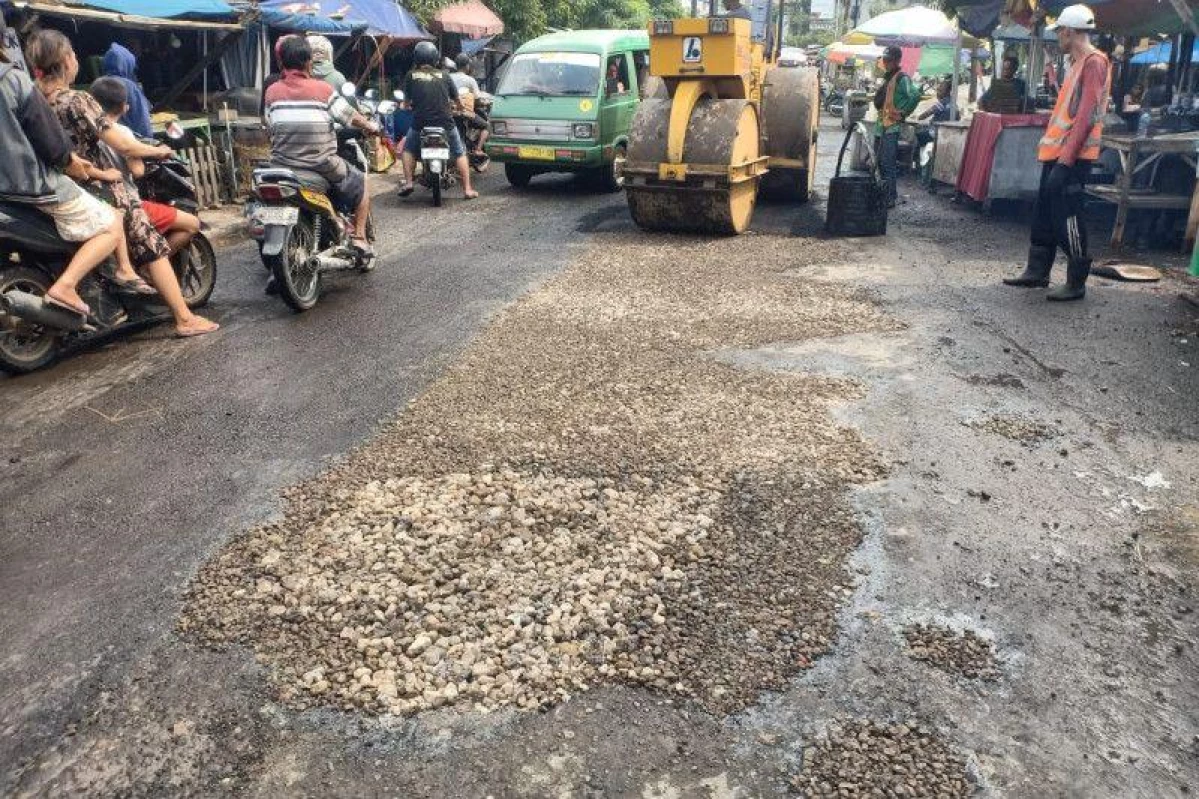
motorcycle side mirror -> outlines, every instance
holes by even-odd
[[[393,95],[394,99],[399,102],[404,102],[406,98],[404,92],[400,90],[394,90]]]
[[[341,94],[346,97],[352,98],[357,95],[357,87],[351,82],[346,82],[341,87]]]
[[[382,101],[378,106],[376,110],[381,115],[390,115],[396,110],[397,104],[391,101]]]
[[[373,88],[367,90],[364,95],[365,98],[374,101],[377,97],[377,91]]]

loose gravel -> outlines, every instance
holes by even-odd
[[[966,773],[966,760],[930,730],[913,722],[888,724],[866,719],[858,719],[835,725],[804,752],[803,769],[795,784],[801,795],[814,799],[826,797],[848,798],[857,797],[934,797],[938,799],[954,799],[968,796],[971,789]]]
[[[200,571],[179,625],[202,642],[247,644],[269,666],[283,699],[298,707],[325,705],[400,715],[446,705],[540,708],[603,682],[626,682],[697,699],[714,711],[730,712],[779,687],[829,647],[847,577],[843,563],[862,535],[845,497],[849,486],[879,478],[883,468],[858,435],[833,423],[828,406],[857,397],[861,388],[846,379],[739,369],[712,357],[719,350],[895,327],[868,296],[844,287],[795,279],[804,268],[846,257],[839,244],[754,236],[709,241],[648,235],[634,244],[601,235],[587,256],[512,307],[378,437],[322,476],[287,492],[283,519],[239,536]]]
[[[1031,447],[1057,437],[1060,433],[1055,426],[1017,415],[993,415],[968,423],[974,428],[1010,439]]]
[[[993,643],[969,629],[958,632],[940,625],[915,624],[904,628],[903,633],[908,649],[908,655],[916,660],[927,662],[949,673],[971,679],[995,680],[1000,674]]]

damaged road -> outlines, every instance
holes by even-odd
[[[477,796],[1182,796],[1199,789],[1199,702],[1196,606],[1199,530],[1196,316],[1171,287],[1095,285],[1086,302],[1063,309],[997,283],[1024,255],[1019,222],[981,217],[921,194],[899,209],[887,239],[830,241],[817,236],[820,209],[760,208],[753,233],[737,239],[649,236],[633,229],[619,200],[554,180],[434,214],[390,199],[380,211],[436,226],[461,213],[488,227],[487,242],[424,270],[431,251],[395,238],[379,286],[351,286],[305,317],[282,317],[247,276],[229,286],[232,321],[217,342],[183,356],[150,338],[88,355],[30,380],[0,383],[6,396],[42,396],[51,413],[23,418],[6,443],[4,633],[17,644],[2,664],[5,793]],[[191,380],[230,387],[238,440],[215,411],[185,425],[177,409]],[[53,479],[74,489],[18,515],[13,498]],[[163,443],[196,456],[167,463],[175,496],[150,476]],[[155,413],[104,426],[87,408]],[[546,218],[577,233],[567,249],[546,227]],[[395,291],[411,296],[412,316],[396,321]],[[138,468],[101,471],[115,457]]]

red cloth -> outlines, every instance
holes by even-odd
[[[142,206],[151,223],[160,234],[165,234],[176,221],[178,214],[178,210],[172,206],[148,200],[142,200]]]
[[[901,71],[910,76],[914,75],[918,69],[921,59],[922,51],[922,47],[916,46],[914,47],[902,47]]]
[[[980,202],[987,198],[996,144],[1002,130],[1009,127],[1046,127],[1049,115],[1033,114],[1004,115],[980,111],[975,113],[967,138],[956,185],[958,191]],[[1036,151],[1029,152],[1029,158],[1035,161]]]
[[[270,85],[265,94],[264,102],[268,106],[276,102],[285,101],[304,101],[327,102],[333,93],[333,88],[329,83],[311,77],[301,70],[285,70],[281,79]]]

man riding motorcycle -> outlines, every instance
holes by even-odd
[[[441,58],[437,47],[432,42],[420,41],[414,49],[414,67],[405,80],[403,89],[405,106],[413,111],[413,123],[411,131],[405,139],[403,162],[405,181],[399,192],[400,196],[409,196],[414,190],[415,163],[420,151],[420,131],[426,127],[442,127],[446,132],[451,156],[454,160],[462,183],[466,200],[477,198],[478,194],[471,186],[469,163],[465,153],[465,146],[452,117],[453,112],[457,105],[457,89],[447,72],[439,68]]]
[[[350,104],[326,82],[312,77],[312,49],[306,38],[295,36],[284,41],[279,52],[283,76],[268,89],[265,96],[271,143],[271,161],[273,165],[315,172],[330,183],[330,200],[343,210],[354,210],[353,244],[364,253],[371,253],[371,246],[367,237],[367,226],[370,213],[370,199],[364,174],[337,155],[337,139],[334,122],[356,127],[372,135],[379,133],[379,128],[354,110]]]
[[[454,62],[455,68],[451,73],[451,79],[458,90],[462,113],[466,126],[479,131],[474,153],[478,156],[483,156],[485,151],[485,145],[490,133],[488,122],[478,116],[474,107],[474,102],[481,93],[479,85],[472,73],[472,61],[469,55],[465,53],[459,53]],[[462,97],[463,88],[467,91],[468,100]]]

